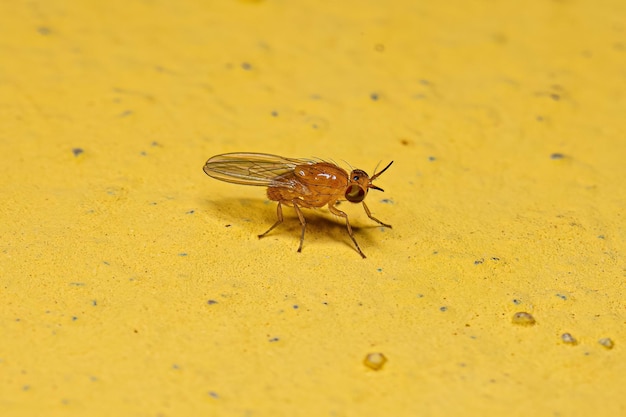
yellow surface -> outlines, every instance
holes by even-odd
[[[382,2],[374,1],[53,1],[1,1],[0,6],[0,138],[2,203],[0,207],[0,416],[67,415],[88,416],[416,416],[617,416],[626,414],[625,254],[626,250],[626,4],[623,0]],[[396,162],[376,183],[387,191],[366,199],[375,216],[394,225],[392,231],[376,228],[359,207],[344,203],[367,260],[358,257],[341,223],[325,210],[304,212],[309,224],[302,254],[296,253],[300,228],[292,209],[285,209],[286,223],[263,240],[256,239],[275,219],[275,205],[267,202],[263,189],[217,182],[201,171],[208,156],[232,151],[254,151],[346,161],[371,173],[376,163]],[[513,323],[517,312],[531,313],[536,325]],[[609,350],[597,341],[609,337],[615,345]]]

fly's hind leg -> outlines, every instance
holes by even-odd
[[[300,243],[297,251],[301,252],[303,245],[304,238],[306,226],[306,222],[304,217],[298,205],[293,201],[293,205],[296,212],[300,221],[302,227]],[[282,206],[281,202],[278,202],[277,211],[277,221],[265,232],[257,236],[260,238],[264,237],[266,235],[276,227],[282,223],[283,221]]]
[[[392,228],[392,226],[388,224],[384,223],[371,215],[371,213],[364,201],[362,203],[366,213],[369,218],[373,220],[379,224],[384,227]]]
[[[258,238],[262,238],[266,235],[277,226],[281,224],[283,221],[282,207],[281,202],[278,202],[277,211],[277,221],[265,232],[259,235],[258,234]]]
[[[329,204],[328,206],[331,213],[341,217],[345,218],[347,231],[355,246],[358,252],[362,257],[362,258],[366,258],[365,254],[362,252],[353,234],[353,232],[346,213],[338,209],[333,205]]]
[[[297,250],[297,252],[301,252],[303,245],[304,238],[306,226],[306,222],[304,217],[298,205],[297,205],[294,201],[293,206],[299,218],[302,228],[301,233],[301,237],[299,246]]]

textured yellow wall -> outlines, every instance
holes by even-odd
[[[626,3],[622,1],[339,1],[49,1],[1,1],[0,8],[0,410],[2,416],[65,415],[88,416],[382,416],[553,416],[626,415],[625,295],[626,247]],[[263,189],[217,182],[201,171],[208,156],[233,151],[260,151],[295,157],[322,157],[371,171],[378,162],[396,161],[376,182],[386,193],[372,192],[367,200],[375,216],[395,226],[389,231],[375,226],[358,206],[343,202],[367,259],[359,258],[340,221],[324,210],[304,211],[309,224],[302,254],[296,252],[300,227],[293,211],[286,208],[286,223],[262,240],[256,238],[275,220],[275,204],[267,202]],[[377,371],[363,363],[369,353],[381,353],[389,360]],[[513,321],[519,311],[533,315],[534,326]]]

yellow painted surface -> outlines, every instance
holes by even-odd
[[[626,3],[620,0],[384,2],[372,1],[48,1],[1,1],[0,14],[0,416],[417,416],[626,416],[626,308],[625,304],[626,252]],[[296,253],[300,228],[292,209],[285,209],[286,223],[262,240],[256,238],[275,220],[275,204],[267,202],[263,189],[222,183],[206,177],[201,169],[208,156],[232,151],[254,151],[346,161],[371,173],[377,162],[396,161],[376,182],[386,193],[371,191],[367,201],[375,216],[394,225],[390,231],[374,226],[359,206],[343,203],[367,260],[360,259],[340,222],[324,210],[304,211],[309,225],[302,253]],[[535,325],[514,322],[515,313],[531,313]],[[605,337],[614,342],[611,349],[598,342]]]

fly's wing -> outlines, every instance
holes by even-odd
[[[219,180],[237,184],[260,186],[277,186],[292,187],[295,185],[293,176],[288,176],[284,174],[292,173],[297,165],[305,165],[314,164],[315,161],[303,159],[286,158],[275,155],[260,153],[228,153],[215,156],[209,159],[203,168],[205,173],[211,177]]]

